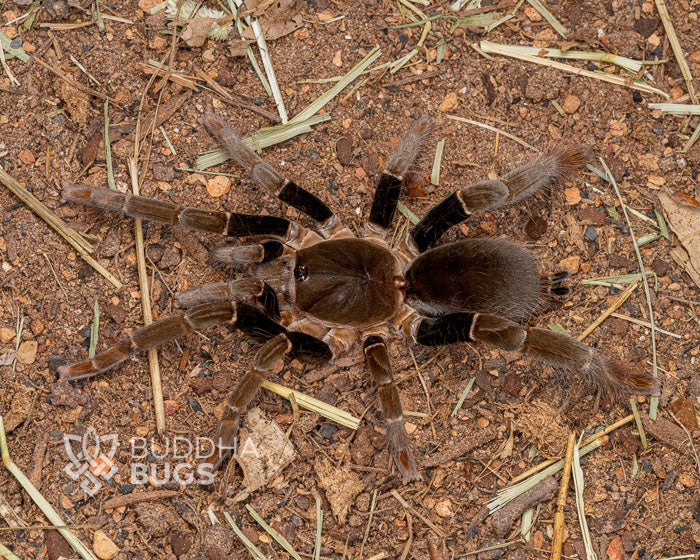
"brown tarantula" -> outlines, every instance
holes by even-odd
[[[257,238],[254,244],[216,249],[215,260],[232,265],[250,265],[252,274],[239,279],[202,286],[177,294],[175,303],[186,311],[157,321],[134,332],[94,358],[59,368],[61,379],[82,379],[110,370],[133,355],[191,332],[227,322],[264,343],[253,358],[252,367],[229,397],[216,433],[219,455],[215,469],[228,457],[224,450],[237,436],[241,414],[256,394],[266,376],[281,370],[285,356],[316,362],[329,362],[361,342],[370,374],[378,390],[389,449],[405,482],[420,479],[404,424],[399,393],[394,381],[387,346],[390,336],[400,334],[413,343],[434,346],[476,340],[504,350],[517,351],[571,371],[594,382],[608,396],[657,393],[656,379],[633,371],[567,335],[524,324],[544,299],[569,293],[559,273],[544,281],[531,254],[516,244],[500,239],[468,239],[433,247],[447,230],[477,212],[492,210],[519,201],[551,185],[584,165],[589,150],[582,148],[559,149],[508,173],[502,180],[488,180],[458,190],[436,205],[393,249],[387,241],[404,178],[433,127],[432,117],[422,117],[408,130],[380,176],[365,231],[358,239],[318,197],[283,177],[245,144],[231,126],[215,114],[206,113],[199,120],[244,170],[283,201],[307,215],[315,224],[316,233],[286,218],[197,209],[86,185],[64,185],[63,195],[66,200],[135,217],[238,238]]]

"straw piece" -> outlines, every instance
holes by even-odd
[[[612,313],[613,317],[619,318],[627,321],[647,328],[651,328],[651,324],[649,322],[638,319],[622,314],[616,313]],[[682,336],[677,334],[657,327],[655,332],[678,339],[682,339]]]
[[[323,416],[348,428],[355,430],[359,427],[360,420],[349,413],[305,394],[272,382],[265,380],[262,385],[262,387],[288,400],[295,399],[299,406]]]
[[[313,556],[313,560],[320,560],[321,544],[322,526],[323,514],[321,506],[321,502],[320,497],[316,496],[316,508],[317,520],[314,551]]]
[[[144,326],[150,325],[153,321],[148,282],[148,272],[146,268],[142,222],[141,219],[134,219],[137,265],[141,298]],[[165,433],[165,414],[157,348],[150,348],[148,354],[149,366],[153,396],[157,433]],[[136,159],[129,158],[129,168],[132,184],[132,193],[139,196],[138,172]]]
[[[583,472],[580,463],[580,456],[579,452],[580,438],[579,444],[574,447],[573,456],[572,468],[576,499],[576,506],[583,540],[586,552],[586,558],[589,560],[594,560],[596,556],[593,549],[592,542],[585,515],[584,499],[583,497],[584,485]]]
[[[637,408],[635,398],[630,398],[630,404],[639,434],[640,440],[642,444],[643,449],[647,449],[647,443],[646,436],[640,415]]]
[[[470,124],[483,128],[487,129],[502,135],[512,140],[525,147],[537,152],[538,150],[533,146],[521,139],[515,136],[495,127],[469,119],[452,115],[447,115],[447,118],[453,120]]]
[[[96,346],[98,341],[99,323],[99,318],[100,318],[98,302],[99,301],[95,300],[94,307],[94,315],[93,322],[91,326],[90,335],[90,344],[89,349],[88,356],[91,360],[95,356],[96,350]]]
[[[690,105],[691,104],[671,103],[649,103],[648,106],[652,109],[658,109],[665,113],[677,115],[700,115],[700,104]]]
[[[392,490],[391,495],[398,500],[401,505],[408,511],[414,515],[420,518],[429,527],[434,531],[439,538],[445,538],[445,533],[439,527],[428,518],[410,505],[396,490]]]
[[[15,58],[19,58],[23,62],[29,61],[30,57],[23,48],[11,48],[11,41],[8,36],[1,32],[0,33],[0,47],[5,51],[6,55],[6,61]]]
[[[560,560],[562,551],[564,531],[564,508],[566,505],[566,496],[568,488],[574,451],[576,447],[576,441],[575,432],[571,431],[569,435],[565,457],[557,502],[557,510],[554,517],[554,523],[552,547],[552,560]]]
[[[226,520],[247,549],[251,555],[256,560],[267,560],[267,557],[250,541],[236,524],[228,512],[224,512],[224,516]]]
[[[577,337],[579,341],[583,340],[609,316],[625,302],[631,295],[638,285],[637,280],[631,284],[619,295],[618,299],[595,320],[589,327],[585,329],[583,333]]]
[[[46,499],[10,458],[2,415],[0,417],[0,452],[4,465],[17,481],[27,492],[34,502],[49,520],[52,525],[61,527],[58,531],[78,554],[86,560],[97,560],[96,556],[86,547],[66,525],[59,515]]]
[[[688,92],[693,103],[697,105],[698,101],[693,84],[693,78],[686,59],[667,10],[664,0],[655,0],[657,9],[678,64],[687,86]]]
[[[460,397],[458,401],[450,415],[452,417],[456,417],[457,413],[462,406],[473,386],[475,382],[476,377],[471,377]]]
[[[419,223],[419,219],[405,204],[398,200],[397,204],[397,208],[401,214],[408,219],[411,224],[415,225]]]
[[[4,171],[0,165],[0,182],[3,184],[60,235],[77,251],[84,260],[118,289],[122,288],[122,284],[98,262],[88,254],[94,251],[94,247],[77,232],[56,215],[24,187]]]
[[[698,125],[687,142],[682,149],[682,153],[687,153],[693,145],[700,135],[700,124],[698,124]]]
[[[443,152],[445,144],[445,139],[441,139],[437,144],[434,158],[430,181],[434,186],[439,186],[440,173],[441,163]]]
[[[641,82],[634,81],[629,82],[623,77],[615,75],[598,72],[593,72],[555,61],[530,55],[515,53],[508,50],[506,45],[502,45],[481,40],[480,47],[484,52],[502,55],[545,66],[572,73],[576,75],[587,77],[631,88],[637,90],[659,95],[667,99],[671,98],[668,94],[658,89]]]
[[[291,555],[297,560],[302,560],[299,555],[288,542],[285,538],[276,531],[248,504],[246,504],[246,508],[255,521],[269,534]]]
[[[604,52],[569,50],[564,51],[556,48],[545,48],[517,45],[507,45],[499,44],[500,49],[516,54],[521,54],[530,55],[543,58],[561,58],[566,59],[604,62],[616,65],[631,72],[636,73],[640,71],[643,65],[642,61]]]
[[[377,45],[356,65],[338,81],[338,83],[324,93],[307,107],[290,120],[290,124],[305,121],[320,111],[330,101],[336,96],[376,60],[381,54],[381,48]]]
[[[111,151],[111,146],[109,138],[109,118],[108,114],[109,102],[107,98],[104,103],[104,132],[105,154],[107,173],[107,181],[109,188],[116,191],[116,188]]]
[[[545,6],[538,0],[527,0],[535,10],[539,12],[542,17],[566,40],[566,36],[567,30]]]
[[[7,560],[20,560],[17,556],[4,545],[0,542],[0,556],[5,558]]]

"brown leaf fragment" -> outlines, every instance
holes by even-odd
[[[669,405],[669,409],[683,426],[691,432],[698,428],[697,420],[692,400],[688,398],[683,397],[676,400]]]
[[[189,47],[199,47],[203,46],[212,27],[216,20],[214,19],[206,19],[198,19],[189,23],[182,34],[182,38]]]
[[[278,472],[294,460],[296,453],[293,446],[279,427],[276,422],[265,417],[260,408],[253,408],[247,414],[237,442],[236,459],[244,474],[243,484],[248,492],[252,492],[267,484]]]
[[[251,41],[242,40],[238,39],[230,39],[229,42],[228,48],[230,56],[234,57],[238,57],[245,56],[247,51],[248,46],[251,44]],[[226,85],[225,83],[221,85]]]
[[[681,244],[687,255],[687,261],[683,263],[686,270],[700,288],[700,207],[683,202],[678,200],[677,192],[673,197],[663,192],[659,192],[659,198],[670,227],[678,237]]]
[[[271,41],[279,38],[293,32],[303,25],[300,7],[298,0],[278,0],[266,8],[258,20],[266,40]],[[254,36],[252,28],[248,27],[243,34],[243,38],[253,40]],[[255,10],[255,6],[249,6],[249,2],[246,2],[246,6],[251,10]]]
[[[323,489],[330,504],[333,512],[340,523],[345,523],[349,509],[354,499],[364,488],[364,484],[356,473],[345,467],[334,468],[325,457],[319,456],[314,464],[314,468],[319,478],[320,485]]]

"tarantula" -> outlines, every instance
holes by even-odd
[[[595,382],[605,395],[654,394],[659,390],[655,378],[632,370],[567,335],[526,325],[528,318],[544,299],[569,293],[561,283],[564,273],[541,278],[534,257],[519,245],[501,239],[466,239],[434,247],[444,233],[473,214],[512,204],[550,186],[584,165],[588,152],[586,148],[559,149],[506,174],[502,180],[487,180],[456,191],[431,209],[393,248],[387,240],[404,179],[431,131],[434,118],[420,117],[403,137],[378,180],[369,218],[361,237],[356,237],[321,199],[284,177],[249,148],[229,124],[213,113],[205,113],[199,120],[253,180],[314,221],[316,232],[286,218],[198,209],[86,185],[64,184],[62,195],[67,201],[205,232],[258,240],[249,245],[223,247],[214,251],[215,260],[231,265],[249,265],[252,273],[239,279],[206,285],[176,294],[175,304],[186,310],[136,330],[94,358],[58,368],[61,379],[75,380],[106,372],[133,355],[182,336],[191,331],[226,323],[263,342],[252,362],[252,367],[229,397],[217,430],[218,461],[208,464],[214,471],[228,458],[225,449],[236,438],[242,413],[268,376],[281,370],[286,356],[318,363],[330,361],[361,343],[371,377],[377,387],[390,453],[405,482],[420,479],[403,419],[400,395],[393,378],[387,345],[391,335],[401,335],[412,343],[434,346],[475,340],[504,350],[515,351],[567,369]]]

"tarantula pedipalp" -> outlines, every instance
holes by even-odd
[[[588,156],[585,148],[569,148],[552,152],[507,174],[502,180],[488,180],[458,190],[438,204],[393,248],[386,242],[404,178],[432,129],[434,119],[423,116],[408,130],[379,178],[365,233],[357,239],[319,198],[288,180],[246,146],[228,123],[209,112],[199,120],[230,154],[233,160],[279,199],[306,214],[315,224],[317,233],[282,217],[204,210],[84,185],[64,185],[63,195],[66,200],[135,217],[238,238],[258,238],[257,244],[216,249],[215,258],[227,264],[250,265],[252,275],[188,290],[176,295],[176,305],[187,310],[137,330],[94,358],[58,368],[61,379],[82,379],[110,370],[130,356],[199,329],[227,323],[264,342],[253,359],[252,367],[229,397],[217,429],[218,467],[227,457],[226,450],[237,435],[241,414],[256,394],[265,378],[283,367],[283,358],[293,356],[313,362],[327,362],[361,343],[373,381],[377,387],[391,454],[405,482],[420,479],[404,424],[400,396],[393,379],[387,344],[390,336],[398,334],[414,343],[431,346],[476,340],[504,350],[517,351],[592,379],[606,395],[657,393],[657,381],[647,374],[634,372],[567,335],[524,324],[544,297],[567,294],[557,274],[548,283],[541,280],[534,257],[520,246],[501,239],[468,239],[433,247],[449,228],[467,219],[472,213],[495,209],[520,200],[550,186],[582,166]]]

